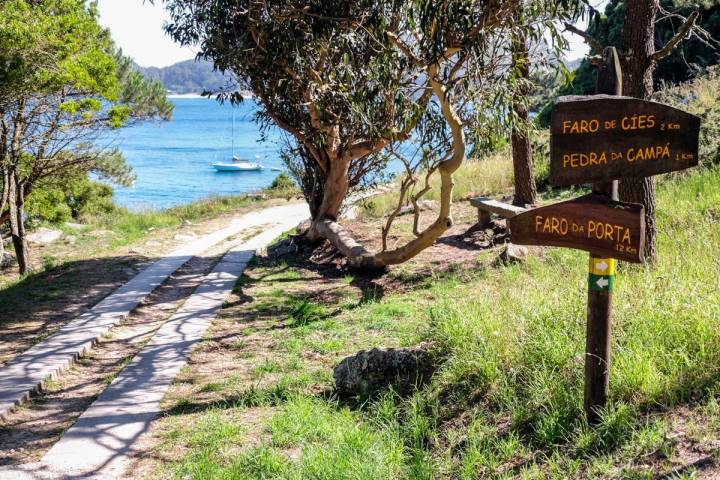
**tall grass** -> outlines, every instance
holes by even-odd
[[[587,253],[555,248],[520,265],[498,265],[474,275],[460,274],[434,279],[413,292],[386,296],[382,300],[364,302],[332,318],[309,325],[314,329],[331,328],[337,351],[352,352],[380,339],[402,344],[431,340],[439,367],[430,384],[403,399],[390,392],[354,410],[310,393],[289,396],[265,427],[270,438],[234,459],[217,457],[204,473],[214,478],[426,478],[654,478],[641,462],[658,452],[671,456],[674,443],[662,413],[688,401],[701,402],[703,424],[720,426],[720,273],[720,169],[708,167],[689,177],[669,179],[658,187],[659,260],[652,267],[621,264],[614,299],[610,401],[600,424],[592,428],[585,423],[582,407],[587,285]],[[299,353],[311,348],[313,336],[296,328],[283,347]],[[178,474],[187,473],[197,449],[181,463]]]
[[[453,191],[453,200],[456,201],[473,196],[489,195],[493,193],[502,192],[512,187],[513,177],[512,158],[506,150],[491,155],[480,160],[466,160],[453,176],[455,185]],[[391,190],[392,192],[374,196],[361,202],[360,209],[362,215],[371,218],[378,218],[384,216],[397,206],[399,188]],[[440,193],[440,178],[436,173],[431,179],[431,190],[422,198],[430,200],[438,200]],[[419,189],[423,187],[424,177],[422,173],[418,176],[421,180],[416,188]]]

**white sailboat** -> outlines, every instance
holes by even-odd
[[[256,163],[239,157],[235,155],[234,148],[235,115],[235,109],[233,105],[232,122],[232,158],[231,162],[221,162],[213,163],[212,165],[217,171],[222,172],[245,171],[261,171],[264,167],[258,162]]]

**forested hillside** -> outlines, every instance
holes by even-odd
[[[201,93],[204,91],[214,91],[229,86],[234,83],[231,77],[214,70],[211,62],[203,61],[187,60],[163,68],[153,67],[137,67],[141,72],[150,77],[161,81],[165,86],[169,92],[178,94],[197,93]]]

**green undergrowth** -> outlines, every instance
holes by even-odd
[[[252,197],[244,195],[236,196],[217,196],[161,210],[130,211],[120,208],[110,214],[92,216],[85,219],[90,229],[103,229],[112,231],[116,236],[111,243],[111,247],[117,247],[135,242],[143,238],[150,229],[156,229],[180,226],[185,221],[194,221],[205,220],[236,211],[240,209],[261,208],[265,206],[262,201],[259,202]],[[265,193],[269,199],[286,197],[287,193],[286,189],[276,192],[268,188]]]
[[[302,272],[291,263],[255,267],[243,284],[253,296],[253,306],[290,328],[276,329],[272,364],[257,366],[252,384],[214,379],[220,400],[200,417],[256,408],[273,408],[248,448],[239,440],[231,456],[225,450],[188,445],[186,437],[177,436],[174,441],[186,443],[188,453],[171,467],[177,478],[263,478],[374,479],[495,478],[542,479],[591,478],[652,479],[672,471],[688,446],[720,460],[720,256],[720,170],[711,168],[663,182],[658,189],[659,258],[655,266],[620,265],[614,300],[610,402],[599,425],[590,428],[583,419],[583,361],[585,336],[587,253],[553,248],[523,264],[500,265],[481,255],[477,263],[444,274],[409,280],[404,293],[353,291],[354,276],[338,279],[335,294],[318,299],[293,293],[287,286],[302,281]],[[374,346],[412,346],[421,341],[430,341],[438,367],[429,384],[402,398],[390,391],[368,401],[343,403],[332,392],[331,366],[348,354]],[[673,478],[694,478],[691,470],[678,472]],[[403,280],[402,268],[389,273]],[[228,427],[219,424],[217,436]]]

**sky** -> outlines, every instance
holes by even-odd
[[[100,16],[100,24],[109,29],[116,44],[121,47],[126,55],[132,58],[141,66],[146,67],[151,66],[164,67],[177,62],[194,58],[196,53],[194,49],[187,47],[181,47],[168,37],[163,30],[164,23],[169,19],[162,6],[160,1],[156,1],[154,5],[142,0],[99,0],[98,4]]]
[[[153,5],[142,0],[99,0],[100,23],[105,27],[109,28],[116,43],[123,49],[124,53],[132,58],[141,66],[149,66],[164,67],[177,62],[194,58],[196,51],[189,47],[181,47],[172,41],[165,33],[162,28],[164,23],[168,18],[159,0]],[[588,53],[588,49],[581,38],[576,35],[565,34],[570,43],[570,48],[566,59],[571,60],[582,57]],[[607,0],[590,0],[596,8],[605,4]],[[584,24],[578,24],[578,28],[585,28]]]

